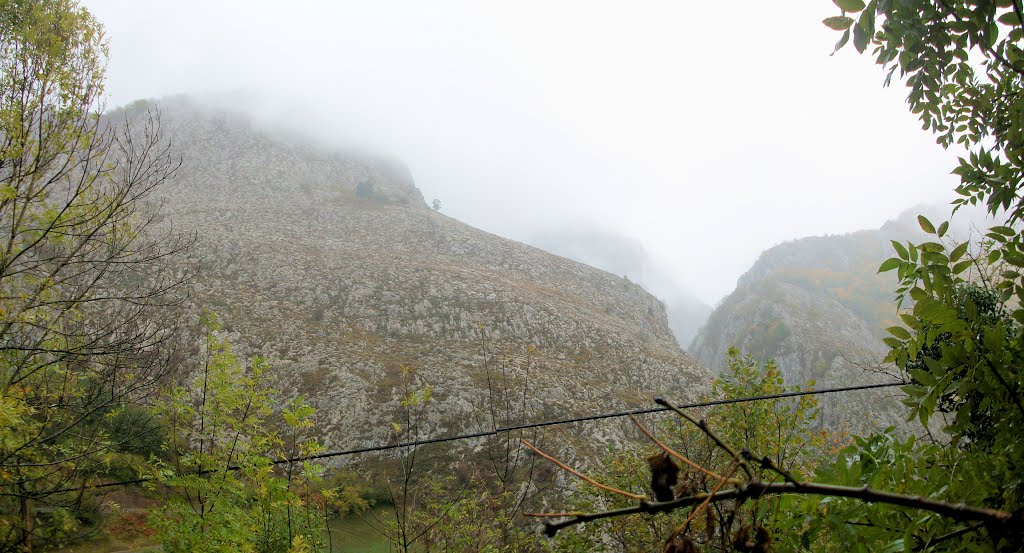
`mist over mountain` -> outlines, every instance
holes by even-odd
[[[669,272],[661,268],[639,240],[622,235],[610,230],[586,224],[580,224],[536,233],[528,242],[533,245],[545,250],[606,271],[621,276],[639,284],[665,303],[670,327],[679,344],[686,348],[712,311],[711,307],[674,281]]]

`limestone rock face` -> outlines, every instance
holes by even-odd
[[[881,231],[866,231],[840,236],[804,238],[766,250],[752,268],[739,279],[736,290],[722,301],[699,332],[689,350],[703,364],[718,372],[723,368],[728,348],[735,347],[762,360],[775,359],[787,382],[801,384],[813,380],[817,388],[836,387],[892,381],[881,362],[888,350],[882,340],[884,328],[899,324],[894,296],[895,280],[891,273],[876,275],[880,262],[893,255],[889,240],[915,237],[912,230],[895,224]],[[837,429],[844,427],[857,431],[876,430],[890,425],[903,426],[906,410],[897,400],[898,390],[884,389],[819,397],[823,424]]]
[[[517,422],[651,406],[651,396],[662,394],[682,401],[697,398],[710,380],[710,373],[678,347],[668,327],[664,306],[640,287],[614,275],[479,230],[427,208],[407,169],[395,162],[330,152],[258,130],[242,115],[206,111],[178,98],[160,105],[164,130],[185,162],[177,178],[162,190],[164,225],[198,233],[197,256],[201,265],[197,286],[184,317],[194,319],[202,307],[217,312],[239,353],[264,355],[272,364],[283,395],[305,394],[318,409],[323,438],[331,447],[359,447],[389,440],[388,430],[400,411],[408,366],[414,369],[414,387],[433,389],[426,435],[482,430]],[[507,399],[512,407],[498,410],[497,421],[491,421],[489,405]],[[597,442],[619,439],[597,434]]]

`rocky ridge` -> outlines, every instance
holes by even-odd
[[[918,239],[913,228],[891,222],[882,230],[859,232],[840,236],[812,237],[785,243],[764,252],[756,263],[739,279],[736,290],[720,303],[688,349],[698,360],[717,372],[723,368],[727,349],[735,347],[760,359],[775,359],[788,383],[814,382],[818,388],[892,381],[891,377],[878,372],[888,348],[882,342],[885,328],[899,323],[894,298],[895,280],[891,274],[875,274],[881,262],[894,254],[889,240]],[[903,424],[905,410],[890,389],[821,397],[822,425],[861,431]]]
[[[284,141],[256,127],[243,115],[200,107],[184,97],[160,101],[163,129],[184,161],[178,177],[162,190],[164,227],[198,233],[199,278],[183,318],[194,321],[203,307],[217,312],[238,353],[263,355],[274,365],[277,383],[286,396],[304,394],[318,410],[323,437],[329,447],[359,447],[389,439],[388,428],[402,408],[404,367],[415,368],[415,387],[431,386],[433,395],[426,434],[434,435],[490,429],[486,398],[500,395],[497,383],[511,395],[526,389],[527,407],[505,415],[497,424],[647,406],[654,394],[693,400],[709,383],[710,373],[678,347],[668,327],[664,306],[640,287],[620,277],[478,230],[428,208],[406,169],[394,162],[356,154],[331,152],[294,140]],[[611,430],[588,438],[598,442],[621,439]],[[140,104],[128,108],[130,114],[151,106]]]

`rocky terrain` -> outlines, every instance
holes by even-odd
[[[162,226],[198,234],[199,278],[182,320],[195,322],[204,307],[217,313],[240,354],[265,356],[274,367],[277,385],[287,397],[303,393],[319,411],[318,425],[328,447],[361,447],[390,439],[390,423],[398,417],[410,367],[415,388],[432,387],[426,434],[433,435],[490,429],[489,399],[526,395],[526,407],[498,409],[497,424],[648,406],[654,394],[692,400],[705,390],[711,374],[679,348],[668,326],[664,305],[640,287],[618,276],[476,229],[428,208],[408,171],[399,163],[357,154],[329,151],[255,127],[244,115],[199,107],[186,98],[160,100],[163,130],[184,162],[177,178],[162,190]],[[617,439],[595,427],[594,442]],[[141,103],[127,108],[131,114],[149,107]]]
[[[904,222],[892,221],[881,229],[838,236],[806,238],[782,244],[764,252],[752,268],[739,279],[736,290],[722,301],[699,332],[688,351],[714,371],[722,370],[727,349],[733,346],[758,358],[777,360],[787,382],[802,383],[813,380],[819,388],[869,383],[892,380],[877,371],[888,349],[882,342],[885,327],[899,324],[894,300],[895,278],[891,273],[877,275],[880,262],[893,255],[890,239],[920,241],[914,229]],[[902,423],[905,410],[895,399],[892,389],[821,397],[822,422],[830,426],[864,430]]]

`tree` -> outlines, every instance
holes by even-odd
[[[1024,337],[1020,327],[1024,320],[1024,282],[1020,269],[1024,264],[1024,237],[1019,229],[1024,213],[1024,198],[1020,193],[1024,163],[1024,50],[1024,12],[1020,0],[885,2],[836,1],[845,12],[859,13],[856,22],[846,14],[824,20],[829,27],[845,29],[837,50],[852,33],[855,48],[862,53],[872,43],[877,62],[889,69],[886,85],[898,69],[909,89],[907,104],[944,148],[957,144],[968,150],[952,172],[960,177],[954,209],[967,204],[984,204],[992,215],[1005,218],[1005,224],[989,229],[986,242],[972,254],[970,243],[944,244],[948,221],[937,225],[919,216],[920,227],[934,239],[920,245],[892,243],[897,256],[884,262],[879,271],[896,271],[900,280],[898,299],[913,304],[902,316],[904,326],[889,328],[890,360],[910,384],[905,390],[912,417],[926,423],[936,416],[943,417],[950,440],[940,450],[919,454],[918,470],[946,455],[946,466],[958,466],[957,474],[935,483],[946,487],[944,494],[1010,511],[1019,519],[1024,505]],[[1005,548],[1007,538],[989,530],[989,543]],[[964,479],[982,480],[971,485]]]
[[[119,447],[104,421],[147,396],[169,368],[164,344],[171,332],[153,323],[154,310],[175,302],[189,276],[172,270],[164,261],[185,251],[190,239],[157,235],[150,226],[157,214],[146,202],[151,192],[173,175],[179,165],[161,139],[159,117],[152,115],[138,126],[108,122],[100,118],[107,49],[101,25],[73,0],[8,0],[0,3],[0,491],[0,549],[12,549],[14,542],[31,551],[33,538],[47,539],[46,528],[36,528],[34,504],[58,511],[78,508],[86,494],[81,488],[102,471],[102,458]],[[131,440],[137,432],[121,433],[122,440]],[[145,423],[128,428],[153,428]]]
[[[166,493],[166,500],[150,514],[165,552],[301,551],[321,547],[326,528],[323,497],[313,497],[321,484],[322,466],[308,461],[293,462],[284,460],[314,455],[322,451],[317,441],[304,435],[312,426],[313,409],[300,397],[290,401],[281,412],[284,423],[284,439],[273,427],[271,416],[277,393],[268,387],[269,363],[257,356],[247,363],[235,357],[230,343],[216,335],[221,328],[210,313],[204,321],[208,331],[204,364],[187,386],[177,386],[159,402],[158,409],[167,429],[169,462],[157,464],[156,480]],[[286,465],[284,477],[274,475],[275,463]],[[274,450],[279,454],[277,460],[269,457]]]
[[[852,35],[854,47],[861,53],[873,45],[877,63],[887,69],[886,85],[898,70],[909,89],[907,101],[912,112],[918,115],[925,129],[936,133],[938,143],[944,147],[958,144],[971,150],[954,171],[962,180],[956,191],[962,196],[953,204],[958,205],[983,203],[993,214],[1006,209],[1011,223],[1019,221],[1024,214],[1024,199],[1019,195],[1024,159],[1024,98],[1021,94],[1024,60],[1021,43],[1024,38],[1024,11],[1019,0],[942,0],[920,1],[892,0],[835,0],[843,14],[823,20],[828,27],[844,31],[835,50],[846,45]]]
[[[705,413],[707,423],[719,429],[721,438],[746,450],[765,453],[778,467],[801,476],[812,474],[816,465],[832,444],[826,433],[812,429],[819,408],[813,395],[792,399],[777,399],[753,403],[736,403],[716,407]],[[691,522],[686,533],[692,537],[692,543],[713,550],[730,550],[734,535],[744,526],[761,525],[777,536],[795,523],[789,506],[773,501],[753,501],[745,505],[740,503],[710,505],[703,514]],[[628,516],[606,520],[558,536],[558,549],[590,551],[612,542],[621,551],[650,551],[659,549],[682,521],[667,517],[635,513]],[[713,380],[711,396],[718,400],[800,391],[801,386],[786,386],[774,362],[760,363],[732,347],[728,352],[728,364],[721,377]],[[716,474],[725,474],[732,460],[698,429],[671,419],[663,419],[654,429],[678,452]],[[636,492],[653,498],[650,488],[651,473],[644,458],[652,452],[635,448],[612,454],[600,463],[603,467],[597,479],[616,488]],[[572,497],[574,512],[627,508],[633,501],[622,496],[615,496],[589,486],[581,486]],[[678,476],[680,493],[708,493],[718,483],[706,474],[683,465]],[[758,479],[771,480],[770,470],[755,467]],[[795,527],[803,526],[803,521],[796,521]]]

